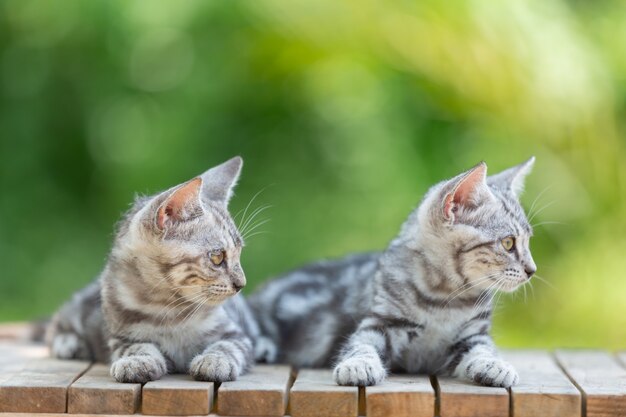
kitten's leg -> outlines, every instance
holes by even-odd
[[[79,291],[56,312],[52,318],[46,330],[46,342],[50,348],[50,353],[52,357],[63,359],[70,359],[93,360],[98,359],[90,347],[88,338],[95,330],[90,328],[91,319],[100,313],[100,281],[96,281]],[[91,340],[92,346],[98,340]]]
[[[340,362],[335,368],[333,374],[335,382],[340,385],[365,385],[367,386],[374,385],[382,381],[386,375],[386,370],[381,358],[388,358],[390,349],[388,337],[385,331],[383,324],[379,319],[370,317],[363,320],[355,332],[351,336],[339,357]]]
[[[253,362],[253,346],[251,340],[241,332],[230,332],[220,337],[220,340],[211,344],[200,354],[195,357],[191,362],[189,368],[189,372],[195,379],[200,380],[217,382],[232,381],[248,369]]]
[[[499,357],[494,344],[490,337],[486,334],[474,334],[457,341],[451,351],[451,357],[447,366],[449,372],[456,377],[470,380],[482,385],[501,387],[509,388],[517,383],[519,378],[517,373],[514,367]]]
[[[278,349],[275,343],[269,337],[265,336],[258,336],[255,342],[255,360],[258,362],[272,363],[276,362],[278,354]]]
[[[149,343],[141,343],[123,342],[118,339],[112,339],[109,343],[112,352],[111,376],[119,382],[123,382],[144,383],[150,381],[159,379],[167,373],[167,361],[156,345]]]

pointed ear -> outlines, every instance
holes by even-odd
[[[523,191],[525,178],[531,171],[535,161],[535,157],[533,156],[525,162],[494,175],[490,176],[487,180],[488,185],[503,191],[511,191],[518,198]]]
[[[196,216],[202,209],[200,204],[199,195],[202,184],[201,178],[197,177],[185,183],[172,191],[170,195],[166,197],[164,202],[158,206],[156,217],[156,223],[158,228],[162,230],[169,225],[179,222],[188,220]]]
[[[450,180],[447,189],[452,190],[445,194],[443,205],[443,215],[446,220],[454,221],[458,215],[457,212],[462,208],[471,209],[477,206],[489,191],[486,185],[486,179],[487,165],[483,162],[468,171]]]
[[[242,157],[237,156],[215,167],[210,169],[201,175],[202,181],[202,198],[209,201],[218,202],[227,205],[233,194],[233,189],[239,177],[243,163]]]

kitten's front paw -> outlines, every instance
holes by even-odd
[[[51,356],[55,358],[64,359],[81,359],[88,360],[92,359],[88,348],[84,340],[74,333],[58,333],[53,337],[50,349]]]
[[[241,372],[238,365],[225,355],[218,352],[213,352],[196,356],[192,361],[189,368],[190,374],[197,380],[217,382],[222,382],[235,380]]]
[[[513,366],[499,358],[487,357],[478,357],[468,363],[466,370],[467,377],[471,380],[479,384],[489,386],[509,388],[517,383],[519,378],[517,373]]]
[[[369,386],[378,384],[384,379],[386,372],[379,358],[364,358],[354,357],[341,361],[335,368],[333,374],[334,379],[338,385],[344,385],[353,386],[362,385]]]
[[[274,363],[277,357],[277,348],[274,342],[270,339],[266,337],[262,336],[257,339],[255,346],[255,359],[257,362]]]
[[[110,373],[113,378],[119,382],[138,383],[145,383],[149,381],[157,380],[167,373],[167,366],[164,360],[147,355],[128,356],[118,359],[112,363]]]

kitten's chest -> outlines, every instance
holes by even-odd
[[[191,361],[195,356],[201,353],[206,349],[208,345],[216,341],[217,337],[219,324],[212,320],[206,320],[201,322],[191,323],[184,326],[169,327],[157,326],[146,326],[141,331],[146,333],[145,338],[158,345],[159,349],[172,363],[176,372],[186,372]]]
[[[408,372],[434,372],[447,361],[447,351],[459,334],[459,330],[466,321],[465,316],[459,316],[445,312],[437,312],[427,316],[421,315],[420,319],[416,321],[422,324],[423,328],[412,331],[397,329],[392,333],[392,365]]]

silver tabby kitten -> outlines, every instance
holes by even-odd
[[[183,184],[151,197],[139,198],[120,223],[106,266],[96,281],[73,297],[53,318],[48,334],[52,355],[61,358],[93,359],[111,363],[111,375],[119,382],[144,382],[157,379],[169,372],[190,372],[196,379],[214,381],[233,380],[250,366],[253,360],[253,339],[259,331],[242,296],[237,294],[247,283],[240,262],[243,241],[226,207],[241,169],[242,159],[236,157]]]
[[[264,335],[257,345],[256,353],[259,360],[288,362],[300,367],[317,367],[335,364],[334,379],[339,385],[373,385],[382,381],[388,370],[450,375],[493,386],[511,387],[519,378],[512,366],[499,358],[490,335],[492,294],[497,290],[512,291],[531,278],[536,269],[528,246],[532,231],[518,200],[525,179],[535,161],[531,160],[493,176],[486,178],[487,166],[483,163],[456,177],[433,186],[402,227],[399,234],[384,252],[353,256],[337,261],[321,262],[290,273],[264,286],[250,300]]]

